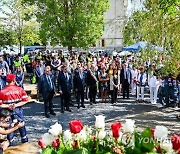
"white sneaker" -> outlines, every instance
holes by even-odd
[[[158,109],[159,108],[162,108],[164,106],[161,104],[157,104]]]

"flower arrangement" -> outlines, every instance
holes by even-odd
[[[42,150],[42,154],[103,154],[154,154],[158,153],[165,154],[180,154],[180,136],[174,134],[169,141],[168,138],[168,131],[166,127],[162,126],[158,126],[154,129],[148,128],[144,129],[141,133],[135,130],[135,121],[128,118],[124,124],[119,123],[121,122],[112,123],[110,131],[105,130],[105,117],[101,115],[96,116],[95,128],[87,127],[89,126],[84,126],[80,120],[74,120],[69,123],[70,130],[62,131],[62,127],[60,124],[56,123],[50,127],[49,131],[42,136],[38,143]]]

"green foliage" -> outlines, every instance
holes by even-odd
[[[144,4],[144,8],[145,7],[143,11],[136,11],[130,18],[124,30],[124,45],[129,45],[138,41],[142,41],[144,40],[150,43],[161,46],[164,48],[164,53],[165,51],[168,58],[167,58],[164,64],[165,66],[162,72],[166,74],[171,73],[176,76],[179,72],[180,66],[179,68],[180,62],[180,51],[179,53],[180,43],[179,41],[180,39],[179,31],[180,27],[180,10],[179,12],[180,1],[178,0],[146,0]],[[142,54],[144,54],[143,58],[146,58],[150,56],[148,51],[146,51]],[[151,50],[151,54],[154,55],[156,54],[156,51]]]
[[[9,46],[13,45],[15,41],[14,40],[14,32],[10,29],[3,28],[5,27],[2,25],[0,25],[0,48],[2,46],[11,45]]]
[[[41,24],[41,35],[44,41],[51,40],[51,44],[54,45],[60,44],[67,47],[71,50],[72,47],[78,47],[87,48],[95,43],[102,36],[104,23],[104,14],[107,10],[109,6],[109,0],[67,0],[28,0],[34,4],[34,3],[38,6],[37,17],[38,20]]]
[[[134,154],[134,153],[138,154],[154,152],[155,144],[155,142],[153,138],[152,139],[152,134],[150,128],[146,128],[142,133],[139,133],[135,132],[134,134],[135,140],[135,144],[134,148],[127,148],[126,151],[127,154]]]
[[[6,26],[6,29],[11,29],[11,35],[15,36],[13,37],[14,41],[13,43],[20,46],[20,49],[22,45],[34,45],[32,44],[37,43],[41,44],[41,41],[39,37],[39,25],[35,20],[35,16],[33,16],[33,14],[36,9],[37,8],[33,5],[24,5],[22,2],[22,0],[2,0],[2,5],[0,10],[4,16],[5,17],[1,18],[2,23]],[[11,45],[10,41],[5,43],[9,43],[5,45]]]

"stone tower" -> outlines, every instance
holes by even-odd
[[[96,47],[99,48],[107,48],[118,49],[122,47],[123,33],[123,29],[124,25],[127,20],[127,16],[128,0],[110,0],[110,6],[109,10],[105,13],[105,20],[104,33],[102,37],[97,43]]]

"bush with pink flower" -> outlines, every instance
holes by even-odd
[[[137,132],[135,128],[135,121],[128,118],[124,124],[118,122],[111,124],[111,130],[105,130],[105,117],[101,115],[96,117],[95,128],[84,126],[80,120],[74,120],[69,123],[69,130],[62,131],[62,126],[57,123],[51,126],[49,131],[42,136],[38,143],[42,150],[42,154],[103,154],[154,154],[158,153],[165,154],[180,154],[180,136],[174,135],[168,140],[168,131],[166,127],[162,126],[156,126],[155,130],[148,127],[141,132]]]

